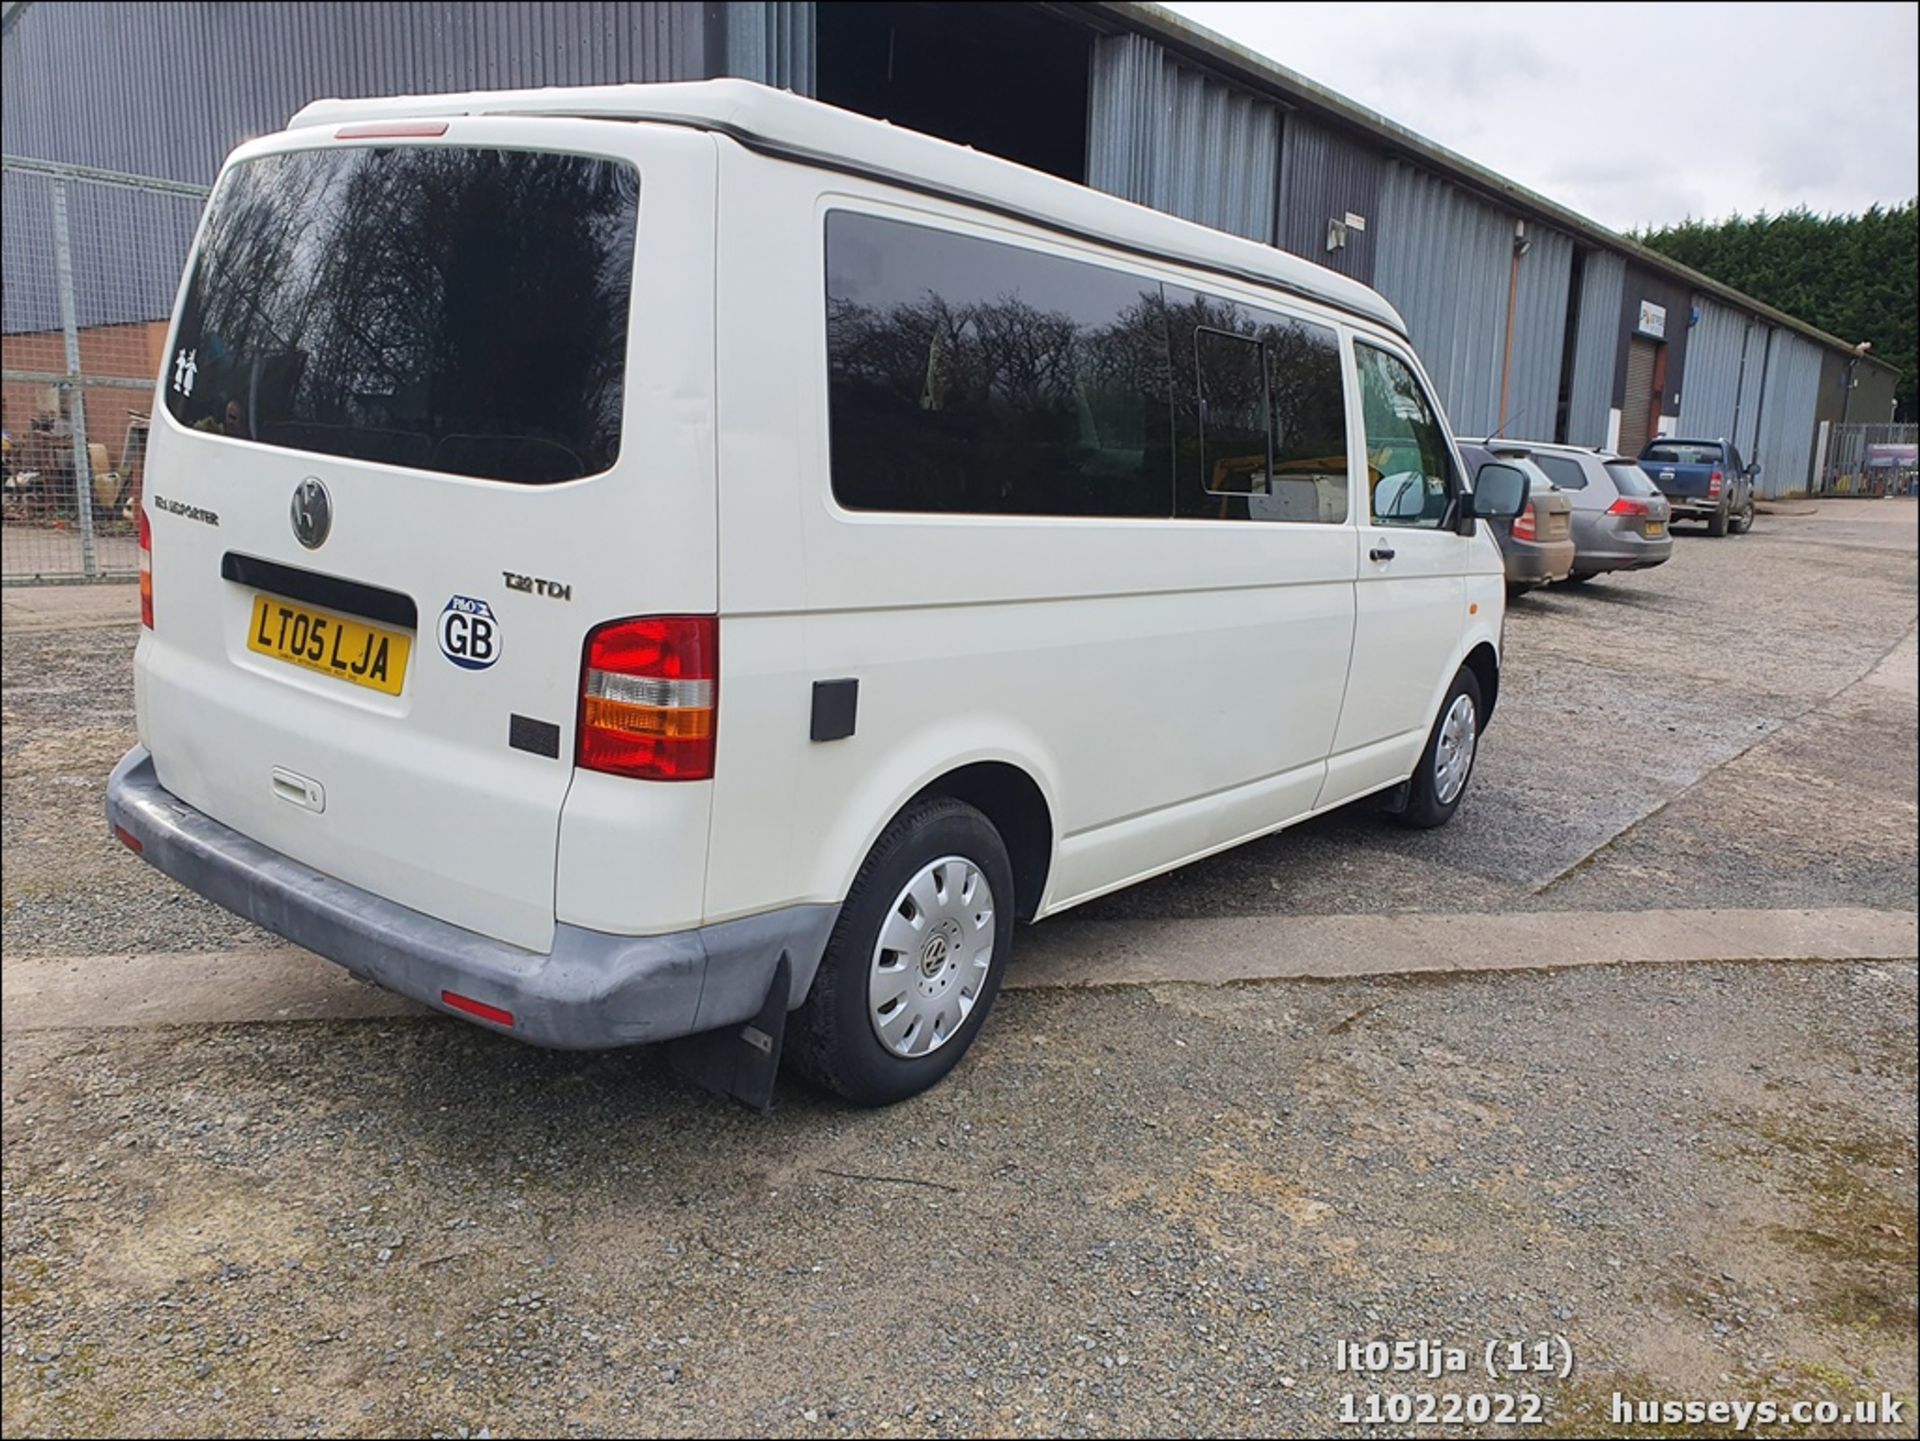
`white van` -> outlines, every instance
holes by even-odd
[[[1498,689],[1503,565],[1478,516],[1513,514],[1525,480],[1491,465],[1473,490],[1397,313],[1369,289],[1310,263],[955,146],[742,81],[319,102],[230,157],[209,205],[173,319],[146,474],[137,746],[112,774],[107,811],[120,839],[184,885],[385,987],[542,1046],[601,1047],[701,1036],[679,1054],[708,1083],[764,1103],[782,1048],[808,1076],[862,1105],[896,1101],[937,1081],[971,1043],[997,994],[1015,926],[1374,793],[1414,825],[1440,825],[1458,805]]]

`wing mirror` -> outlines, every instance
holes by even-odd
[[[1752,461],[1747,466],[1745,472],[1749,477],[1757,477],[1761,474],[1762,467],[1759,461]]]
[[[1483,465],[1476,474],[1473,490],[1460,498],[1460,534],[1473,535],[1476,520],[1505,521],[1517,518],[1526,507],[1530,492],[1530,479],[1526,472],[1515,466],[1496,461]]]

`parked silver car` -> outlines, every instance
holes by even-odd
[[[1461,443],[1477,445],[1502,458],[1523,457],[1536,464],[1571,502],[1575,555],[1568,581],[1577,585],[1605,572],[1651,568],[1664,563],[1672,556],[1671,504],[1637,463],[1620,455],[1573,446],[1498,440]]]
[[[1558,490],[1546,473],[1522,453],[1494,455],[1483,443],[1462,441],[1461,453],[1470,471],[1476,472],[1495,457],[1526,472],[1530,481],[1529,501],[1520,515],[1512,520],[1488,522],[1502,553],[1506,572],[1506,589],[1511,596],[1536,587],[1567,579],[1574,565],[1576,550],[1571,534],[1572,511],[1570,497]]]

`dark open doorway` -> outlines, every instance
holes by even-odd
[[[996,3],[853,3],[842,1],[816,6],[817,98],[994,154],[1076,181],[1085,180],[1090,34],[1033,6]]]

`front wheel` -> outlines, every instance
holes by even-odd
[[[996,998],[1011,945],[1014,894],[1010,861],[999,833],[980,811],[954,798],[934,797],[911,805],[882,832],[849,890],[807,999],[790,1020],[787,1055],[805,1077],[861,1107],[887,1105],[917,1094],[944,1078],[972,1043]]]
[[[1428,829],[1444,825],[1457,810],[1471,775],[1484,718],[1482,691],[1471,669],[1460,669],[1442,704],[1427,745],[1409,785],[1407,803],[1396,818],[1409,827]]]

